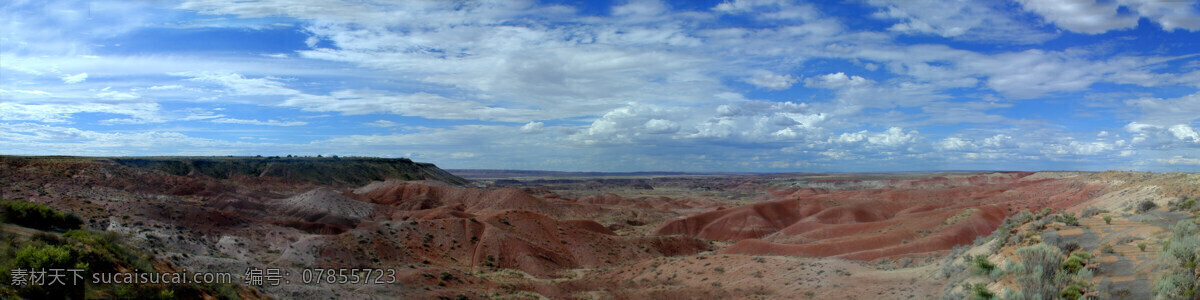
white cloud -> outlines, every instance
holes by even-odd
[[[1170,127],[1168,130],[1173,136],[1180,140],[1200,143],[1200,135],[1191,127],[1187,125],[1183,124],[1177,124]]]
[[[74,75],[64,75],[59,78],[64,82],[68,84],[72,84],[84,82],[88,77],[88,73],[79,73]]]
[[[1061,28],[1082,33],[1097,34],[1116,29],[1126,29],[1136,27],[1139,18],[1135,15],[1119,13],[1120,4],[1113,2],[1100,3],[1094,0],[1079,0],[1063,1],[1041,0],[1018,0],[1025,9],[1041,15],[1049,22],[1053,22]]]
[[[1200,119],[1200,93],[1194,93],[1180,97],[1168,99],[1156,98],[1141,98],[1125,101],[1126,104],[1141,112],[1138,118],[1140,123],[1152,124],[1162,126],[1184,123],[1189,123],[1194,120]]]
[[[972,150],[976,148],[972,141],[965,139],[957,137],[949,137],[940,141],[935,144],[935,148],[945,151],[955,151]]]
[[[215,114],[211,112],[205,112],[203,113],[196,113],[190,114],[185,117],[178,119],[180,121],[208,120],[213,119],[225,117],[225,115],[219,114]]]
[[[1017,146],[1016,142],[1012,136],[1004,134],[998,134],[987,138],[983,140],[983,146],[988,148],[999,149],[1012,148]]]
[[[104,156],[146,154],[145,153],[188,155],[217,155],[232,154],[242,149],[251,148],[253,144],[223,142],[215,140],[190,137],[177,132],[163,131],[116,132],[111,133],[83,130],[75,128],[25,123],[0,123],[0,148],[5,149],[5,154],[70,155],[81,155]]]
[[[657,0],[633,0],[623,5],[619,5],[612,8],[612,15],[624,17],[651,16],[657,16],[667,12],[669,8],[668,4]]]
[[[261,78],[247,78],[240,74],[234,73],[200,72],[181,72],[170,74],[175,76],[188,77],[190,81],[216,84],[228,88],[233,95],[247,95],[251,96],[272,95],[296,95],[302,92],[285,87],[283,82],[278,78],[265,77]]]
[[[545,123],[541,122],[531,121],[521,127],[520,130],[521,133],[538,133],[542,132]]]
[[[783,75],[775,74],[768,71],[762,70],[755,73],[755,75],[744,80],[746,82],[760,88],[764,88],[774,90],[786,90],[800,79],[791,75]]]
[[[1167,30],[1184,29],[1192,31],[1200,30],[1200,17],[1192,3],[1185,1],[1128,0],[1110,1],[1082,0],[1059,1],[1048,0],[1018,0],[1025,9],[1040,14],[1047,22],[1052,22],[1061,28],[1080,33],[1098,34],[1114,30],[1122,30],[1136,27],[1140,18],[1146,18]]]
[[[645,127],[646,133],[655,134],[668,134],[678,132],[680,127],[679,124],[668,120],[660,119],[652,119],[645,122],[643,126]]]
[[[148,88],[150,90],[171,90],[180,89],[184,87],[180,85],[156,85]]]
[[[852,87],[857,87],[869,85],[873,83],[872,81],[863,77],[855,75],[849,76],[842,72],[819,75],[818,77],[806,79],[806,86],[812,87],[834,89]]]
[[[1200,159],[1180,156],[1176,156],[1166,159],[1155,159],[1156,162],[1168,164],[1173,165],[1200,165]]]
[[[132,92],[122,92],[114,90],[111,90],[111,87],[107,87],[97,92],[94,96],[96,98],[114,100],[130,100],[137,99],[141,97],[138,93]]]
[[[785,5],[786,1],[780,0],[734,0],[732,1],[725,1],[712,8],[714,11],[729,12],[744,12],[763,7],[776,7]]]
[[[902,128],[896,127],[891,127],[883,132],[868,136],[868,142],[872,144],[889,147],[897,147],[907,145],[916,141],[918,137],[918,132],[914,130],[904,132]]]
[[[305,94],[292,97],[282,102],[280,106],[295,107],[308,111],[325,112],[339,112],[346,115],[356,115],[386,113],[435,119],[490,120],[509,122],[520,122],[531,119],[552,119],[576,116],[571,114],[557,115],[551,112],[529,109],[509,108],[490,106],[480,102],[447,98],[442,96],[428,93],[392,94],[379,91],[359,90],[341,90],[325,95],[311,95]]]
[[[106,113],[130,116],[129,120],[141,123],[155,123],[164,121],[160,114],[160,107],[157,103],[143,102],[117,103],[102,103],[90,102],[68,103],[28,104],[5,102],[0,102],[0,120],[11,121],[34,121],[46,123],[65,123],[70,121],[73,114],[84,112]]]
[[[866,140],[867,135],[868,131],[864,130],[859,132],[849,132],[843,133],[837,137],[836,141],[840,143],[857,143]]]
[[[300,126],[307,125],[307,122],[299,121],[285,121],[273,120],[261,121],[254,119],[246,120],[248,119],[222,118],[208,120],[211,122],[218,123],[251,125],[270,126]]]
[[[760,19],[773,20],[812,20],[818,18],[820,13],[810,5],[796,5],[794,1],[786,0],[735,0],[731,1],[725,1],[713,7],[712,10],[719,13],[736,14],[748,14]]]
[[[373,127],[389,128],[394,127],[400,126],[400,124],[392,121],[384,120],[376,120],[376,121],[365,123],[365,125]]]
[[[1097,142],[1084,143],[1071,141],[1068,145],[1074,150],[1070,154],[1079,155],[1093,155],[1111,151],[1115,149],[1114,145],[1104,142],[1097,141]]]
[[[909,34],[932,34],[944,37],[980,42],[993,42],[1039,43],[1054,38],[1056,34],[1044,32],[1018,21],[1002,7],[992,7],[992,2],[958,1],[888,0],[871,0],[866,3],[883,8],[874,15],[880,18],[900,20],[888,30]]]

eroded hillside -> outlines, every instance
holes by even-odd
[[[1192,174],[1026,172],[914,174],[635,175],[601,180],[541,178],[496,179],[463,186],[468,182],[430,165],[401,160],[248,158],[180,159],[0,158],[1,197],[44,204],[79,215],[85,227],[118,235],[130,245],[167,264],[196,271],[241,273],[250,268],[279,268],[297,276],[311,268],[373,268],[395,270],[396,282],[383,284],[316,283],[245,286],[256,294],[286,298],[336,297],[475,298],[669,298],[725,297],[748,298],[949,298],[974,292],[976,283],[997,296],[1021,289],[1018,272],[977,275],[968,260],[980,256],[996,265],[1020,262],[1019,249],[1039,245],[1055,247],[1066,260],[1073,251],[1090,253],[1084,264],[1098,271],[1088,280],[1065,281],[1059,292],[1076,282],[1081,295],[1153,296],[1152,285],[1170,269],[1157,262],[1176,222],[1192,220],[1194,211],[1182,208],[1198,187]]]

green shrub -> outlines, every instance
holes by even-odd
[[[69,246],[46,245],[31,245],[22,248],[16,252],[16,256],[14,260],[16,268],[33,269],[68,269],[74,266],[71,250]]]
[[[1079,226],[1078,220],[1073,213],[1068,213],[1064,212],[1056,217],[1056,220],[1065,224],[1069,226]]]
[[[1073,273],[1078,271],[1083,268],[1086,263],[1085,260],[1077,256],[1071,256],[1065,261],[1062,266],[1064,270],[1068,271]]]
[[[15,252],[5,253],[0,261],[0,279],[6,284],[14,279],[11,276],[13,269],[34,269],[38,270],[45,269],[68,269],[73,268],[77,265],[75,251],[70,245],[51,245],[40,242],[28,242],[20,246]],[[26,299],[53,299],[82,298],[84,290],[82,286],[46,286],[33,284],[13,288],[17,289],[8,291]],[[0,296],[6,294],[4,290],[0,288]]]
[[[973,256],[971,264],[973,272],[978,275],[988,275],[994,270],[996,266],[988,260],[986,255],[979,255]]]
[[[1083,296],[1084,286],[1078,283],[1072,283],[1065,288],[1059,295],[1061,299],[1075,300],[1080,298]]]
[[[1145,243],[1138,243],[1137,246],[1141,251],[1146,251],[1147,244]]]
[[[1111,225],[1112,217],[1110,216],[1104,216],[1103,219],[1104,220],[1106,224]]]
[[[83,221],[79,217],[72,213],[66,213],[60,212],[46,205],[37,203],[21,201],[2,201],[0,204],[0,218],[5,222],[42,230],[57,230],[62,231],[81,228]]]
[[[995,294],[989,290],[987,288],[986,284],[982,283],[975,283],[971,288],[971,299],[995,299]]]
[[[1178,210],[1189,211],[1193,209],[1193,208],[1197,208],[1197,198],[1188,198],[1184,197],[1178,201],[1174,201],[1170,203],[1171,210]]]

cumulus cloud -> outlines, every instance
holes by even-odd
[[[913,142],[918,138],[918,132],[914,130],[904,132],[902,128],[896,127],[891,127],[883,132],[869,136],[868,141],[872,144],[890,147],[904,146]]]
[[[674,133],[679,130],[679,124],[668,120],[660,119],[652,119],[645,122],[643,126],[645,127],[647,133],[654,134],[665,134]]]
[[[935,148],[944,151],[955,151],[972,150],[976,148],[972,141],[958,137],[949,137],[940,141],[935,144]]]
[[[521,133],[538,133],[542,132],[545,123],[541,122],[531,121],[521,127],[520,130]]]
[[[444,1],[247,1],[185,0],[177,8],[239,22],[290,22],[309,37],[293,41],[308,48],[284,53],[201,54],[98,56],[94,45],[54,30],[50,36],[68,40],[59,51],[38,52],[56,41],[35,38],[28,18],[11,11],[27,11],[27,2],[5,4],[0,22],[21,30],[0,56],[7,76],[0,92],[0,120],[60,125],[78,123],[107,125],[197,121],[246,126],[293,127],[250,130],[261,132],[306,131],[305,112],[321,112],[322,124],[337,122],[403,130],[375,130],[397,134],[340,136],[326,140],[295,139],[275,147],[309,149],[318,154],[351,147],[361,155],[394,155],[398,145],[431,159],[467,164],[501,161],[519,165],[520,159],[495,159],[500,155],[523,157],[554,169],[567,165],[613,168],[613,161],[642,168],[658,158],[676,164],[667,168],[831,168],[859,161],[867,168],[886,167],[885,161],[910,160],[890,167],[899,170],[947,156],[980,160],[1098,160],[1143,151],[1193,149],[1200,143],[1194,128],[1196,95],[1178,97],[1152,89],[1131,99],[1102,104],[1080,96],[1082,105],[1130,108],[1125,132],[1101,124],[1093,130],[1056,130],[1054,115],[1043,121],[1022,112],[1043,107],[1044,101],[1018,100],[1105,92],[1096,83],[1134,84],[1143,87],[1200,86],[1194,58],[1170,49],[1134,55],[1101,43],[1050,50],[1004,44],[1041,42],[1059,35],[1043,26],[1020,21],[1033,15],[993,3],[867,0],[887,28],[854,28],[846,16],[795,1],[730,0],[705,9],[677,9],[660,0],[625,1],[608,8],[609,15],[585,15],[576,7],[525,1],[448,2]],[[1129,28],[1128,18],[1145,18],[1167,30],[1194,30],[1194,7],[1137,0],[1055,2],[1028,0],[1019,5],[1066,31],[1093,33]],[[46,136],[117,137],[63,127]],[[158,131],[161,137],[192,143],[243,147]],[[244,116],[219,110],[253,106],[264,113]],[[204,106],[199,110],[164,110],[155,101],[178,106]],[[49,18],[65,20],[79,9],[64,9]],[[485,144],[501,153],[460,151]],[[456,121],[419,121],[439,129],[408,125],[413,118]],[[940,45],[942,38],[910,40],[912,35],[943,37],[957,42]],[[97,121],[86,113],[110,113],[118,117]],[[114,11],[110,2],[94,1],[103,12]],[[580,162],[583,155],[602,163]],[[28,125],[22,135],[37,136]]]
[[[1167,30],[1184,29],[1191,31],[1200,30],[1200,17],[1192,3],[1184,1],[1126,0],[1116,1],[1077,0],[1067,1],[1039,0],[1018,0],[1026,10],[1039,14],[1048,22],[1052,22],[1061,28],[1076,32],[1090,34],[1098,34],[1114,30],[1122,30],[1136,27],[1140,18],[1146,18]]]
[[[863,77],[855,75],[848,75],[842,72],[837,72],[818,76],[814,78],[806,79],[806,86],[812,87],[834,89],[850,87],[858,87],[872,84],[872,81]]]
[[[1168,131],[1176,138],[1183,141],[1190,142],[1200,142],[1200,135],[1191,127],[1187,125],[1183,124],[1176,124],[1176,125],[1169,127]]]

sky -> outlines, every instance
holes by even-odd
[[[711,1],[430,1],[310,0],[64,1],[12,0],[0,2],[0,154],[110,156],[190,155],[318,155],[406,157],[447,168],[587,171],[862,172],[957,170],[1087,170],[1200,171],[1200,4],[1190,1],[1111,0],[926,1],[914,0],[817,1],[757,0]]]

